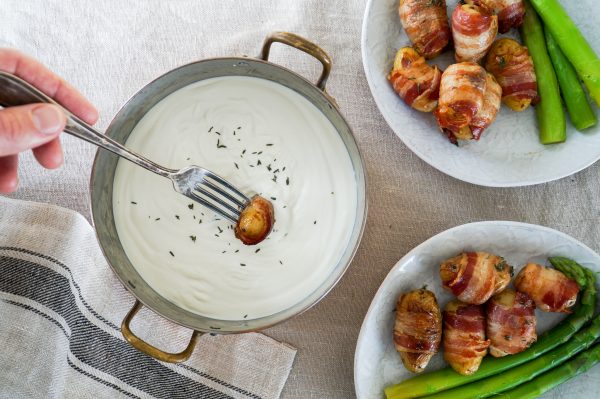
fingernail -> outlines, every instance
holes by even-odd
[[[38,130],[43,134],[54,134],[60,131],[62,128],[64,117],[61,112],[57,107],[49,105],[42,105],[33,109],[32,112],[33,122]]]

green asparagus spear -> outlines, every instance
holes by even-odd
[[[528,381],[545,372],[563,363],[578,353],[590,347],[600,336],[600,315],[594,319],[591,325],[576,333],[568,342],[537,358],[525,363],[483,380],[438,393],[427,397],[427,399],[478,399],[487,398],[492,395],[508,390]]]
[[[577,281],[582,292],[573,313],[566,318],[557,326],[539,336],[537,342],[523,352],[510,356],[499,358],[484,358],[477,372],[469,376],[464,376],[457,373],[450,367],[416,376],[386,388],[385,392],[387,399],[403,399],[416,398],[446,390],[473,382],[502,372],[513,367],[534,359],[567,341],[591,319],[594,313],[596,302],[595,275],[590,272],[586,275],[584,268],[575,262],[564,258],[550,258],[551,263],[556,259],[564,259],[559,269],[569,277]]]
[[[578,130],[583,130],[593,126],[597,123],[596,117],[588,101],[585,93],[580,83],[575,70],[560,49],[558,45],[552,36],[549,29],[544,29],[548,52],[558,79],[561,94],[568,111],[573,126]]]
[[[533,399],[539,396],[572,378],[587,371],[600,361],[600,344],[596,344],[595,346],[581,353],[572,359],[562,365],[555,368],[526,383],[522,384],[511,390],[503,392],[497,395],[493,395],[492,398],[513,399]]]
[[[562,51],[569,60],[585,84],[596,104],[600,106],[600,60],[572,20],[561,5],[557,0],[530,0],[535,9],[542,19],[546,27],[548,28],[559,45]]]
[[[588,278],[595,279],[595,275],[588,269],[581,266],[576,262],[568,258],[564,257],[551,257],[547,258],[554,268],[560,271],[564,274],[569,278],[576,281],[579,286],[582,287],[587,286]]]
[[[564,142],[566,139],[566,121],[562,106],[557,78],[547,52],[542,24],[528,0],[524,1],[526,12],[523,24],[520,30],[523,40],[533,61],[534,65],[540,102],[535,107],[537,117],[539,126],[539,135],[541,144],[550,144]]]

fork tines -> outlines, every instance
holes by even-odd
[[[251,200],[233,186],[223,179],[211,172],[205,174],[203,180],[195,186],[195,190],[191,193],[192,197],[205,206],[222,216],[237,224],[241,212]]]

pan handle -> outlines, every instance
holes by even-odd
[[[143,306],[140,301],[136,300],[135,304],[126,316],[121,325],[121,331],[126,341],[139,351],[160,361],[172,363],[179,363],[185,361],[191,356],[198,339],[201,334],[197,331],[193,331],[188,345],[182,352],[174,353],[165,352],[149,344],[138,337],[132,332],[129,326],[133,318]]]
[[[302,37],[292,33],[286,32],[272,32],[265,40],[259,58],[267,62],[271,46],[274,42],[278,42],[288,45],[304,52],[312,56],[321,62],[323,70],[316,84],[321,90],[325,91],[326,87],[326,83],[330,73],[332,64],[331,58],[329,56],[325,51],[315,44]]]

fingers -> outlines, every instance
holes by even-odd
[[[74,114],[90,124],[94,124],[98,118],[98,112],[91,103],[69,84],[53,73],[40,63],[32,58],[21,53],[13,49],[4,49],[0,48],[0,70],[15,74],[38,88],[46,94],[54,99]]]
[[[10,156],[0,157],[0,193],[4,193],[6,194],[11,193],[15,191],[18,185],[17,166],[18,168],[18,155],[8,155]]]
[[[63,162],[63,153],[60,142],[59,138],[55,138],[55,139],[49,142],[38,147],[33,149],[33,153],[37,161],[44,167],[48,169],[53,169],[59,167]]]
[[[0,157],[17,154],[28,149],[38,147],[51,141],[64,129],[66,121],[66,117],[62,110],[55,105],[45,104],[33,104],[16,107],[13,107],[0,110]]]

